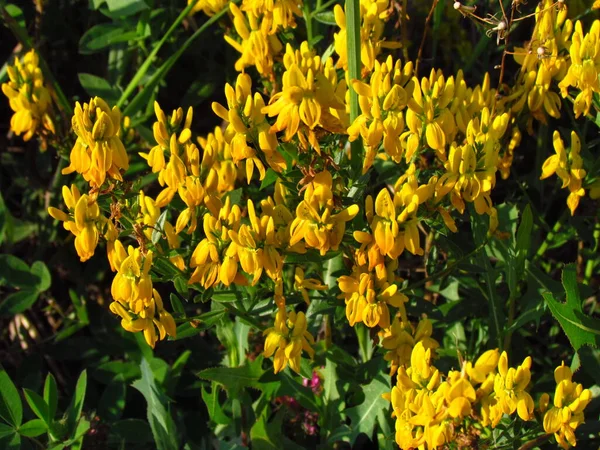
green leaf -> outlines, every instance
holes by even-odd
[[[19,434],[26,437],[37,437],[45,433],[48,428],[46,424],[43,420],[39,419],[33,419],[23,424],[18,430]]]
[[[337,24],[335,20],[335,16],[333,11],[329,11],[324,11],[311,14],[313,18],[317,21],[324,24],[329,25],[336,26]]]
[[[168,411],[168,405],[167,400],[160,386],[156,384],[153,372],[145,357],[141,363],[140,367],[141,371],[141,379],[137,380],[133,383],[133,387],[142,393],[147,403],[147,416],[154,438],[158,450],[175,450],[179,448],[177,440],[177,433],[175,425],[171,416]]]
[[[120,97],[120,90],[112,85],[105,79],[88,73],[79,73],[78,76],[80,84],[91,97],[98,96],[104,99],[110,104],[115,104]]]
[[[0,422],[0,440],[6,437],[7,436],[11,436],[15,433],[15,429],[13,427],[2,422]]]
[[[81,38],[79,42],[79,52],[82,54],[92,54],[101,51],[110,46],[119,43],[137,39],[138,35],[136,31],[127,31],[119,25],[111,23],[105,23],[96,25],[88,30]]]
[[[31,272],[34,276],[38,278],[38,282],[36,287],[39,292],[43,292],[49,289],[51,285],[51,275],[45,263],[41,261],[37,261],[32,264],[31,268]]]
[[[181,316],[185,317],[185,310],[183,305],[181,301],[178,296],[174,293],[170,293],[170,301],[173,311],[181,315]]]
[[[251,428],[250,435],[253,450],[279,450],[284,448],[282,431],[283,413],[281,410],[270,423],[267,423],[268,415],[267,410],[265,410]]]
[[[275,183],[278,177],[278,174],[271,168],[269,168],[266,173],[264,178],[261,183],[260,190],[262,190],[271,185]]]
[[[120,419],[124,409],[125,409],[126,395],[126,386],[123,380],[116,379],[106,387],[99,401],[98,408],[99,416],[105,420],[111,421],[115,421]]]
[[[15,428],[17,428],[21,425],[23,412],[22,409],[22,403],[17,389],[4,369],[0,364],[0,415],[4,420]]]
[[[89,319],[87,310],[85,300],[83,296],[79,296],[75,290],[69,288],[69,296],[72,302],[79,322],[84,325],[89,325]]]
[[[320,412],[320,409],[316,402],[316,398],[312,390],[296,381],[295,377],[293,377],[284,372],[279,374],[282,383],[277,391],[277,396],[290,396],[296,400],[305,408],[311,411]]]
[[[106,0],[107,5],[112,17],[125,17],[133,15],[145,10],[149,9],[149,7],[144,0]]]
[[[51,373],[48,373],[45,381],[43,394],[43,398],[45,402],[48,406],[48,416],[51,420],[55,417],[57,406],[58,398],[58,394],[56,381],[54,377]]]
[[[67,416],[66,427],[68,436],[73,436],[76,432],[78,423],[81,415],[87,387],[87,372],[85,369],[80,375],[76,385],[74,394],[67,412]]]
[[[180,275],[175,277],[173,284],[174,284],[176,290],[182,297],[187,298],[188,294],[188,285],[187,280],[182,276]],[[173,298],[174,294],[171,294],[171,302],[173,302]],[[180,308],[183,309],[183,306]],[[179,302],[180,304],[181,305],[181,302]]]
[[[26,400],[31,409],[37,417],[43,420],[46,424],[50,423],[48,410],[48,406],[42,397],[37,393],[25,388],[23,391]]]
[[[562,281],[566,294],[566,303],[562,303],[556,300],[554,296],[551,292],[544,292],[543,296],[554,317],[557,319],[571,344],[576,351],[584,345],[588,345],[596,347],[600,346],[600,320],[591,318],[584,313],[577,283],[576,267],[573,263],[563,268]]]
[[[115,435],[129,443],[133,443],[144,444],[149,442],[152,432],[147,422],[139,419],[126,419],[117,422],[111,426],[110,430],[111,434]]]
[[[211,384],[211,391],[209,392],[202,386],[202,398],[207,408],[209,415],[210,419],[216,424],[224,425],[228,425],[232,419],[225,414],[223,410],[219,401],[219,387],[217,383],[213,381]]]
[[[25,28],[26,28],[26,24],[25,17],[21,8],[14,4],[7,4],[5,7],[6,12],[18,23],[20,27]]]
[[[162,238],[162,234],[164,229],[164,225],[168,214],[168,210],[164,210],[161,214],[154,225],[153,230],[151,235],[151,239],[152,243],[156,245]]]
[[[263,375],[264,371],[261,367],[263,357],[259,357],[253,362],[246,361],[245,365],[238,367],[218,367],[206,369],[196,374],[200,378],[205,379],[210,381],[214,381],[222,386],[229,391],[237,392],[244,388],[250,387],[261,390],[262,385],[259,381],[260,377]]]
[[[5,285],[22,288],[30,288],[30,289],[38,283],[38,279],[31,271],[28,265],[24,261],[17,257],[9,254],[0,254],[0,266],[2,269],[0,272],[0,286]]]
[[[369,384],[362,388],[365,400],[361,404],[346,410],[346,414],[351,421],[352,436],[351,441],[353,444],[358,434],[364,433],[371,439],[377,420],[378,411],[385,410],[389,407],[389,402],[381,397],[381,395],[390,391],[389,380],[381,374],[373,379]]]
[[[12,430],[12,434],[5,435],[4,437],[0,437],[0,447],[4,450],[21,450],[21,438],[19,434]]]
[[[533,217],[531,207],[528,203],[521,217],[521,222],[518,228],[516,238],[516,247],[517,255],[522,255],[523,258],[525,258],[531,244],[531,234],[533,226]]]
[[[23,290],[9,294],[0,305],[0,315],[12,316],[28,309],[35,303],[39,295],[38,291],[34,289],[23,289]]]

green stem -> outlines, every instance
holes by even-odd
[[[556,235],[560,230],[562,226],[563,222],[567,217],[569,213],[568,210],[565,210],[562,215],[559,219],[554,225],[552,229],[547,234],[545,239],[540,246],[533,259],[535,261],[542,257],[547,250]]]
[[[175,63],[193,42],[207,29],[229,11],[229,7],[225,7],[224,9],[210,18],[191,36],[186,40],[183,44],[155,73],[146,84],[146,88],[149,87],[156,86],[160,80],[166,76]],[[135,110],[134,106],[141,101],[143,92],[139,92],[133,99],[125,110],[123,115],[131,115],[132,110]],[[231,3],[238,3],[239,0],[235,0]],[[122,95],[125,96],[126,92]],[[121,103],[116,104],[120,105]]]
[[[320,0],[317,0],[317,4],[316,9],[311,12],[311,16],[321,12],[322,11],[327,9],[331,6],[338,2],[338,0],[331,0],[322,5],[320,4]]]
[[[308,42],[310,47],[312,47],[313,38],[312,27],[312,15],[310,11],[310,7],[309,3],[305,1],[303,7],[303,16],[305,23],[307,35],[307,40]]]
[[[589,285],[591,281],[593,275],[593,271],[595,264],[595,259],[590,257],[586,262],[584,274],[584,283]],[[594,230],[593,235],[595,246],[594,244],[593,254],[597,254],[600,243],[600,222],[597,221]]]
[[[350,123],[353,123],[360,113],[359,107],[358,96],[352,85],[352,80],[360,80],[361,56],[360,31],[360,0],[346,0],[345,4],[346,14],[347,44],[347,52],[349,80],[350,104]],[[351,145],[351,166],[355,176],[360,173],[362,166],[362,147],[360,139],[356,139]]]
[[[359,353],[362,361],[367,362],[371,359],[373,352],[373,347],[371,344],[369,329],[368,327],[361,323],[356,323],[354,327],[355,332],[357,336],[359,347]]]
[[[195,2],[191,2],[180,14],[175,21],[163,36],[162,38],[155,46],[126,88],[117,103],[117,104],[120,109],[139,84],[149,69],[161,48],[167,41],[181,23],[184,20],[195,5]]]

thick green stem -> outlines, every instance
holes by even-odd
[[[361,55],[360,32],[360,0],[346,0],[345,4],[346,12],[347,46],[347,56],[349,80],[350,104],[350,123],[353,123],[360,113],[359,107],[358,96],[352,85],[352,80],[360,80]],[[359,176],[362,165],[362,147],[360,138],[351,143],[351,166],[353,170],[353,178]]]
[[[362,361],[367,362],[371,359],[373,352],[373,347],[371,343],[369,328],[361,323],[357,323],[353,326],[356,333],[359,346],[359,353]]]

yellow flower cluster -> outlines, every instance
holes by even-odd
[[[364,68],[364,72],[371,72],[376,64],[376,59],[383,48],[392,49],[400,48],[400,43],[391,41],[386,41],[383,36],[385,24],[390,16],[392,11],[389,0],[360,0],[360,14],[361,22],[360,26],[361,58],[361,62]],[[345,11],[339,4],[334,6],[334,13],[335,21],[340,31],[334,34],[334,48],[339,57],[336,67],[348,70],[346,16]]]
[[[452,370],[444,375],[432,364],[436,343],[421,332],[421,340],[415,343],[405,337],[406,344],[397,371],[397,380],[389,396],[396,419],[395,432],[396,443],[403,449],[417,448],[430,449],[439,448],[455,440],[457,431],[466,424],[465,418],[475,418],[482,426],[495,428],[505,415],[511,416],[516,412],[522,421],[534,420],[534,402],[527,389],[531,379],[531,357],[526,357],[519,367],[509,367],[507,352],[500,354],[497,349],[485,351],[475,362],[464,361],[460,371]],[[571,381],[571,370],[563,365],[554,371],[557,384],[553,408],[545,413],[543,425],[547,433],[555,433],[558,442],[565,449],[575,444],[574,429],[583,422],[583,411],[591,399],[590,391]],[[540,400],[540,409],[545,412],[550,398],[545,394]],[[417,334],[429,327],[421,322],[417,328]]]
[[[110,305],[110,310],[115,314],[121,317],[121,324],[124,329],[131,332],[142,332],[147,343],[153,347],[158,339],[162,340],[167,335],[176,337],[176,326],[173,317],[164,309],[161,297],[154,287],[149,272],[152,264],[153,252],[149,251],[143,256],[139,248],[128,247],[127,252],[117,239],[115,248],[117,273],[112,283],[111,293],[114,300]]]
[[[540,399],[540,410],[545,413],[543,420],[543,424],[544,430],[548,433],[553,433],[559,445],[565,450],[572,446],[576,446],[575,430],[584,420],[583,411],[591,401],[591,391],[583,388],[581,384],[572,382],[572,373],[570,368],[565,366],[563,362],[560,366],[555,369],[554,376],[556,384],[553,406],[549,409],[547,409],[550,399],[549,394],[544,394]]]
[[[71,127],[78,137],[70,155],[70,165],[62,170],[63,175],[75,172],[80,173],[93,188],[97,189],[104,184],[107,175],[113,179],[122,181],[121,171],[127,170],[129,166],[128,156],[120,138],[121,132],[121,114],[117,106],[111,109],[106,102],[97,96],[88,103],[84,103],[83,107],[77,101]]]
[[[562,180],[562,188],[567,188],[570,193],[567,199],[567,204],[573,216],[581,198],[586,194],[582,186],[582,181],[587,173],[583,168],[583,161],[580,155],[581,143],[575,131],[571,131],[571,147],[568,156],[563,142],[558,131],[554,131],[553,138],[553,144],[556,154],[551,156],[543,163],[541,179],[545,179],[555,174]]]
[[[81,194],[78,188],[73,184],[70,189],[66,186],[63,186],[62,193],[65,204],[68,209],[68,214],[54,207],[48,207],[48,214],[55,219],[63,222],[64,228],[72,233],[75,237],[75,247],[82,263],[92,257],[99,240],[100,230],[107,220],[102,216],[101,217],[96,195]]]
[[[10,122],[11,130],[17,135],[23,134],[23,139],[28,142],[37,131],[42,130],[55,134],[55,127],[50,115],[50,111],[52,102],[48,88],[45,86],[42,72],[39,66],[39,58],[35,50],[31,50],[19,59],[15,59],[13,66],[7,66],[9,81],[2,84],[2,91],[9,100],[10,107],[14,112]]]
[[[291,369],[300,374],[300,363],[302,350],[306,351],[311,357],[315,353],[310,344],[314,344],[314,339],[307,330],[307,325],[306,318],[303,312],[292,312],[287,315],[284,307],[277,311],[274,327],[267,329],[264,333],[266,336],[264,350],[264,357],[270,357],[274,355],[274,372],[277,373],[283,370],[289,364]]]
[[[269,131],[274,132],[285,131],[282,141],[288,142],[294,138],[298,138],[302,147],[308,150],[309,144],[320,154],[320,145],[315,131],[318,126],[332,133],[344,133],[348,120],[345,102],[347,87],[344,80],[339,80],[331,58],[324,61],[310,49],[308,44],[305,40],[298,49],[293,49],[291,45],[287,45],[283,61],[285,69],[282,79],[282,90],[271,97],[268,105],[261,110],[270,117],[278,117]]]

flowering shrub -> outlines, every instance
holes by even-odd
[[[62,199],[54,197],[46,212],[72,234],[80,262],[88,261],[104,246],[111,276],[109,309],[127,332],[141,335],[147,345],[158,350],[165,340],[180,340],[211,329],[228,352],[227,367],[207,369],[198,376],[213,381],[212,392],[201,390],[213,424],[231,425],[227,440],[239,431],[221,407],[217,384],[229,392],[227,413],[241,418],[242,435],[249,429],[253,445],[266,438],[269,415],[288,408],[304,434],[326,446],[342,440],[354,444],[360,432],[377,438],[381,447],[395,442],[400,448],[501,448],[493,445],[533,447],[553,437],[563,449],[575,446],[594,392],[573,381],[573,370],[562,362],[585,344],[597,344],[600,321],[583,313],[574,266],[563,267],[563,290],[537,265],[560,226],[560,220],[536,252],[531,241],[535,218],[531,203],[519,210],[502,191],[515,173],[514,161],[535,160],[534,176],[527,183],[550,187],[555,175],[569,195],[553,192],[569,215],[585,214],[595,217],[595,246],[599,242],[597,205],[600,189],[596,128],[600,114],[600,20],[578,21],[567,1],[453,3],[433,2],[425,10],[423,36],[410,43],[404,30],[410,23],[406,2],[362,0],[314,5],[290,0],[232,2],[192,0],[177,20],[222,20],[225,41],[237,52],[235,83],[224,83],[224,102],[213,102],[211,113],[221,123],[206,135],[197,134],[193,123],[200,109],[178,107],[168,115],[155,100],[150,128],[144,129],[145,115],[129,97],[145,73],[141,74],[114,105],[97,95],[66,111],[38,66],[40,55],[33,49],[12,61],[2,88],[12,107],[11,131],[28,141],[37,135],[44,149],[62,115],[71,115],[71,133],[53,139],[71,143],[67,152],[57,145],[61,158]],[[450,74],[423,56],[429,26],[439,27],[447,17],[500,47],[497,64],[477,79],[465,69]],[[547,307],[574,347],[544,359],[514,347],[513,335],[527,323],[539,322]],[[472,344],[451,342],[445,332],[457,301],[474,294],[477,298],[474,326],[453,318]],[[345,396],[351,380],[343,365],[360,364],[344,350],[350,339],[367,377],[362,401]],[[597,269],[597,255],[590,255],[581,279],[588,288]],[[235,404],[241,388],[260,389],[261,397],[240,397],[260,404]],[[552,132],[552,144],[530,147],[540,129]],[[541,375],[560,363],[554,371],[555,391],[551,398]],[[254,352],[249,351],[249,329],[264,336]],[[247,328],[241,337],[234,337],[232,321]],[[544,305],[527,308],[528,295],[535,295]],[[325,23],[328,27],[321,42],[313,33]],[[246,407],[262,428],[247,424]],[[243,363],[238,344],[255,361]],[[143,184],[137,171],[141,163],[148,175]],[[152,428],[157,445],[164,438]],[[170,292],[168,305],[159,292]]]

